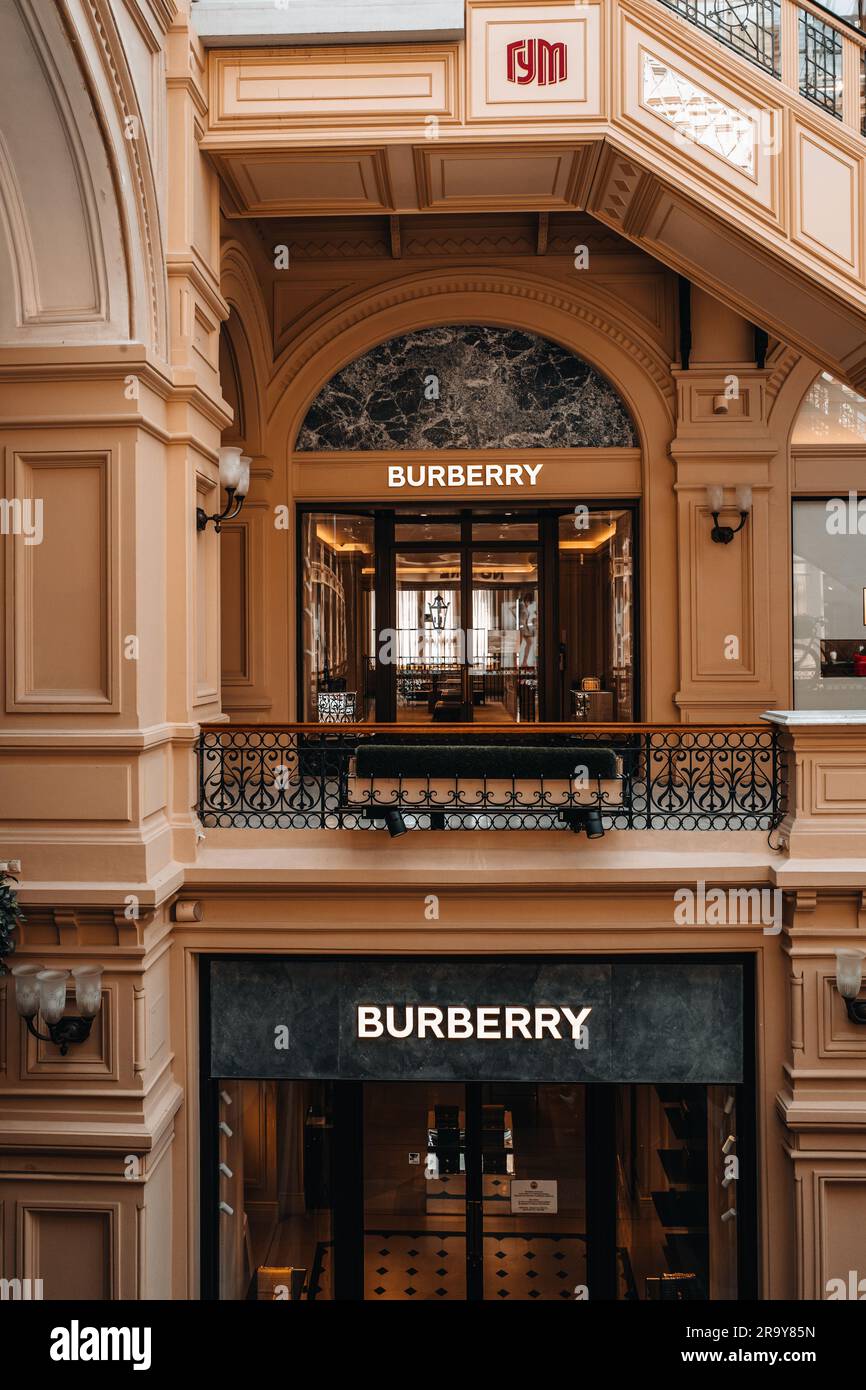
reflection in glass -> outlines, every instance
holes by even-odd
[[[538,520],[522,518],[519,514],[498,512],[475,508],[473,512],[472,529],[473,542],[506,541],[510,543],[525,542],[536,542],[538,538]]]
[[[560,672],[562,717],[596,722],[629,721],[633,720],[634,607],[632,514],[628,511],[591,511],[578,507],[573,513],[559,517],[560,613]]]
[[[396,543],[435,542],[440,544],[460,542],[461,537],[461,525],[459,516],[446,517],[435,512],[430,512],[404,515],[398,511],[395,520],[395,539]]]
[[[373,518],[339,513],[308,513],[302,518],[302,639],[304,670],[302,719],[315,723],[320,717],[339,718],[340,703],[360,721],[372,719],[375,693],[375,556]],[[319,696],[334,696],[332,700],[320,700]]]
[[[863,561],[866,515],[861,515],[856,498],[794,501],[793,509],[793,627],[794,707],[798,709],[862,709],[866,700],[866,578]]]
[[[538,557],[535,551],[474,550],[472,554],[472,630],[470,634],[470,682],[474,717],[497,722],[537,720],[538,714],[539,614],[538,601]]]
[[[463,674],[465,658],[465,636],[462,623],[460,579],[460,552],[397,551],[395,557],[397,607],[396,652],[386,654],[384,646],[382,658],[397,661],[397,719],[412,722],[446,719],[459,722],[463,709]]]

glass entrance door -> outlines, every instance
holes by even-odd
[[[394,553],[396,620],[391,667],[396,685],[397,720],[409,723],[435,721],[465,722],[467,715],[466,639],[463,618],[463,558],[460,550],[450,551],[429,548],[409,550],[396,549]]]
[[[586,1126],[585,1087],[580,1084],[511,1083],[484,1083],[482,1087],[481,1158],[482,1208],[480,1257],[484,1300],[498,1301],[583,1301],[588,1297],[586,1193]]]
[[[539,659],[540,637],[539,588],[539,556],[534,549],[515,551],[472,547],[470,577],[472,623],[468,656],[468,677],[472,718],[480,723],[535,722],[539,716]]]
[[[385,566],[387,594],[382,596],[380,612],[393,614],[393,626],[380,643],[384,708],[393,709],[397,723],[533,722],[540,717],[539,679],[542,642],[540,602],[541,551],[538,519],[466,510],[452,517],[394,516],[390,563]]]
[[[586,1141],[584,1086],[579,1084],[382,1082],[364,1084],[363,1189],[364,1298],[369,1301],[538,1300],[568,1301],[587,1298]]]
[[[469,1284],[467,1185],[466,1100],[467,1086],[460,1083],[388,1082],[363,1084],[363,1278],[364,1298],[369,1301],[466,1301]]]

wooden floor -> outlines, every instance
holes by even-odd
[[[514,722],[513,716],[501,701],[491,701],[473,708],[471,722],[478,725],[493,724],[509,724]],[[419,724],[424,723],[433,723],[432,717],[428,712],[426,704],[419,704],[399,707],[397,711],[397,723]],[[443,723],[436,721],[436,728],[444,727]]]

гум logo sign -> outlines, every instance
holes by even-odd
[[[530,38],[512,42],[507,45],[507,80],[524,86],[537,79],[539,86],[550,85],[565,80],[567,73],[567,50],[564,42],[551,43],[541,38]]]

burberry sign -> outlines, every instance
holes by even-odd
[[[212,1077],[373,1079],[607,1081],[736,1081],[742,1078],[742,966],[733,963],[475,958],[364,958],[298,959],[252,957],[245,959],[216,959],[209,964],[210,999],[203,1012],[209,1022]]]
[[[536,36],[510,42],[506,47],[508,81],[523,86],[536,82],[540,86],[552,85],[565,80],[567,76],[567,48],[564,42],[550,42]]]

